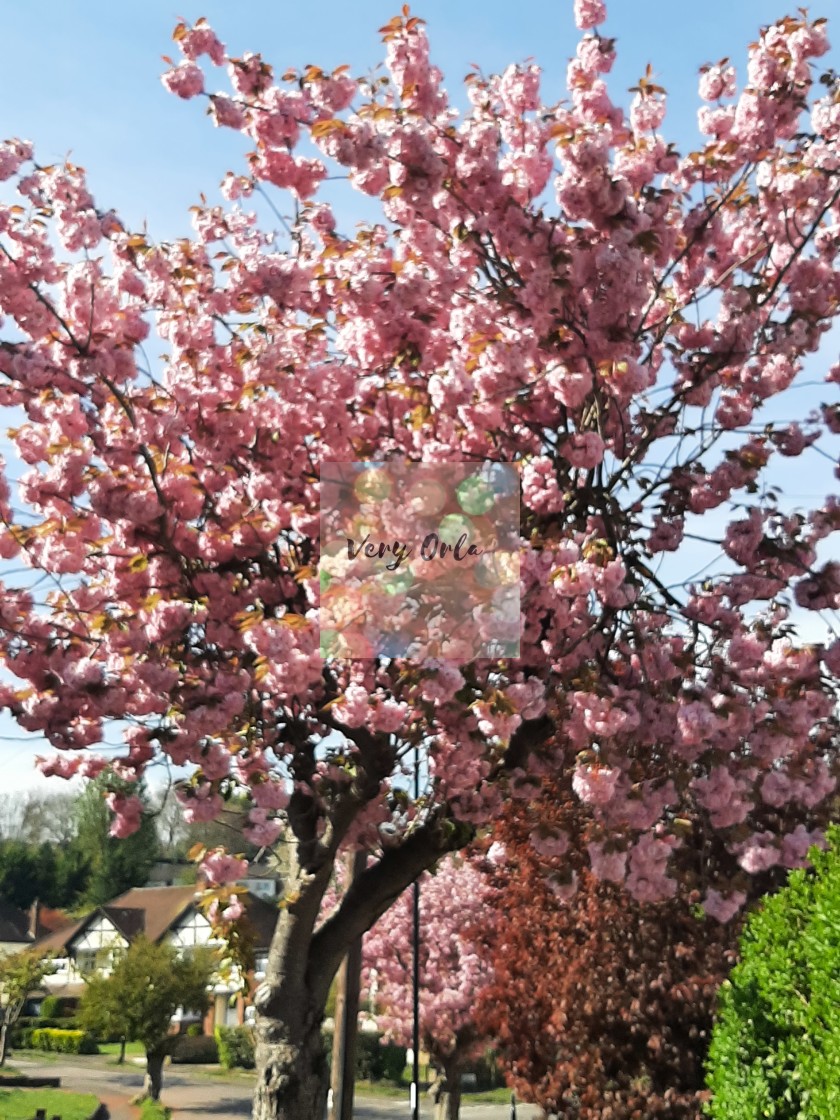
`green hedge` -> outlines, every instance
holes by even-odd
[[[31,1031],[29,1044],[33,1049],[51,1052],[79,1054],[94,1054],[99,1053],[99,1048],[94,1036],[88,1032],[81,1030],[71,1030],[48,1028],[39,1028]]]
[[[66,1019],[62,1018],[50,1019],[26,1015],[21,1015],[16,1024],[11,1029],[9,1044],[12,1049],[30,1049],[32,1042],[32,1032],[50,1027],[56,1027],[63,1030],[80,1030],[76,1019]]]
[[[840,1117],[840,865],[840,829],[833,825],[828,831],[829,847],[827,851],[810,850],[813,869],[792,871],[785,888],[764,899],[762,907],[750,914],[741,938],[740,961],[720,990],[719,1011],[709,1048],[707,1085],[712,1095],[706,1111],[715,1120],[823,1120]]]
[[[218,1058],[222,1066],[227,1069],[236,1068],[251,1069],[255,1068],[254,1043],[253,1034],[250,1028],[245,1026],[231,1027],[217,1026],[215,1030],[215,1038],[218,1048]]]
[[[177,1037],[172,1046],[170,1056],[172,1064],[217,1064],[219,1060],[219,1049],[215,1038],[207,1036],[192,1036],[185,1034]]]
[[[356,1080],[373,1081],[387,1081],[400,1084],[406,1063],[407,1049],[392,1043],[382,1044],[382,1034],[368,1031],[359,1031],[357,1036],[356,1059]],[[332,1031],[324,1031],[323,1036],[328,1058],[331,1060],[333,1037]]]

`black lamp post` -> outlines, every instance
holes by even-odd
[[[419,1083],[420,1015],[420,885],[417,879],[413,884],[413,970],[412,974],[413,994],[413,1061],[411,1095],[412,1120],[420,1120]],[[414,788],[415,808],[419,799],[419,746],[415,749],[414,770]]]

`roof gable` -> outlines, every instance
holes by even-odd
[[[186,886],[174,886],[134,888],[115,899],[104,908],[107,913],[124,913],[128,911],[139,912],[143,920],[143,925],[130,935],[130,940],[142,932],[148,940],[155,942],[160,940],[165,934],[195,902],[196,888],[192,885]]]

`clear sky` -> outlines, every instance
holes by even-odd
[[[189,209],[203,192],[213,201],[222,174],[237,167],[247,142],[227,130],[214,130],[198,101],[183,103],[165,92],[158,78],[166,67],[161,55],[178,55],[170,33],[181,16],[189,22],[204,15],[233,54],[257,50],[280,71],[313,63],[326,69],[348,62],[355,74],[366,73],[385,56],[377,29],[401,9],[399,0],[312,0],[307,4],[286,0],[198,0],[45,0],[4,4],[4,63],[0,71],[0,137],[18,136],[34,141],[39,162],[46,163],[68,156],[88,170],[90,186],[101,208],[115,208],[129,226],[136,228],[147,222],[153,239],[189,235]],[[797,2],[778,0],[612,0],[604,32],[617,40],[618,60],[609,81],[614,97],[630,100],[628,90],[651,62],[656,79],[669,92],[669,113],[662,131],[683,152],[696,145],[697,72],[700,65],[730,56],[742,78],[745,71],[745,49],[760,27],[797,8]],[[543,98],[549,103],[563,96],[565,68],[578,40],[569,0],[427,0],[412,5],[412,13],[426,19],[433,55],[453,96],[473,62],[486,72],[500,71],[512,62],[534,59],[544,70]],[[31,784],[32,745],[8,736],[21,733],[4,722],[0,727],[0,792]],[[837,0],[818,0],[810,5],[811,15],[837,16],[834,38],[840,46],[840,5]],[[825,64],[840,70],[840,50],[835,46]],[[222,74],[209,88],[226,88]]]

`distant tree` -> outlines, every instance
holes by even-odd
[[[126,1040],[142,1042],[146,1053],[146,1071],[142,1096],[156,1100],[160,1097],[163,1063],[171,1047],[172,1037],[169,1033],[172,1017],[179,1007],[202,1013],[208,1005],[208,986],[213,970],[213,954],[208,950],[200,947],[190,954],[181,956],[171,945],[153,943],[140,936],[116,962],[109,976],[94,974],[89,977],[79,1010],[79,1019],[85,1027],[100,1033],[123,1036]]]
[[[0,838],[20,840],[27,844],[36,846],[46,842],[68,844],[75,837],[74,809],[78,795],[72,791],[45,794],[31,790],[22,795],[18,793],[0,795]]]
[[[816,1120],[840,1114],[840,868],[840,828],[829,829],[829,849],[811,852],[813,869],[792,872],[786,887],[770,898],[748,920],[741,941],[741,960],[721,990],[720,1008],[709,1051],[708,1085],[713,1095],[707,1111],[716,1120]]]
[[[0,959],[0,993],[3,1003],[0,1022],[0,1067],[5,1063],[8,1047],[9,1031],[19,1017],[27,998],[54,969],[51,957],[32,949],[27,949]]]
[[[76,841],[72,841],[66,845],[56,845],[55,850],[55,869],[54,890],[52,896],[39,895],[40,899],[48,905],[61,909],[74,910],[79,907],[81,899],[85,896],[91,871],[90,858],[84,855]]]
[[[43,897],[50,889],[48,884],[46,892],[40,878],[37,854],[37,850],[18,839],[5,839],[0,842],[0,895],[4,900],[21,909],[28,909],[36,898]]]
[[[104,903],[132,887],[146,885],[151,868],[159,855],[159,842],[152,811],[142,786],[131,786],[131,794],[139,797],[142,807],[139,818],[139,827],[130,835],[122,838],[111,833],[113,818],[108,805],[108,795],[125,793],[127,786],[107,770],[87,785],[77,803],[76,815],[77,835],[74,843],[79,857],[89,864],[89,874],[80,903],[86,907],[95,907]]]
[[[485,1046],[487,1037],[476,1024],[474,1007],[481,990],[492,978],[492,967],[480,957],[468,935],[471,927],[487,922],[493,915],[488,903],[489,882],[470,864],[449,856],[434,873],[422,877],[420,895],[420,1044],[443,1075],[447,1093],[445,1120],[457,1120],[460,1106],[462,1073],[465,1063]],[[375,1001],[377,1023],[387,1037],[406,1047],[412,1043],[413,1005],[412,891],[406,891],[365,936],[363,948],[364,980],[367,993]]]

